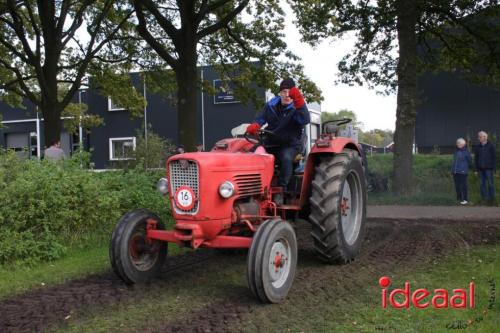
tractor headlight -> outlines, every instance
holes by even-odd
[[[227,199],[234,195],[235,191],[235,189],[234,184],[229,181],[224,181],[219,187],[219,193],[223,198]]]
[[[157,191],[163,195],[166,195],[168,192],[168,180],[165,178],[161,178],[157,183]]]

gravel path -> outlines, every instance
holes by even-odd
[[[500,207],[487,207],[455,206],[403,206],[382,205],[378,206],[367,206],[367,215],[369,219],[404,220],[436,220],[459,221],[489,221],[500,222]]]

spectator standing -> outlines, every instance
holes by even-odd
[[[65,155],[63,149],[61,149],[61,145],[60,140],[57,140],[53,142],[49,148],[45,149],[44,156],[45,159],[48,160],[56,161],[64,159]]]
[[[480,188],[481,198],[491,204],[494,202],[495,195],[494,186],[494,174],[496,170],[496,155],[495,148],[492,143],[488,141],[488,136],[486,132],[480,131],[478,134],[479,144],[475,150],[475,166],[480,179]]]
[[[203,146],[203,144],[202,143],[198,143],[196,146],[196,151],[198,152],[202,152],[204,151]]]
[[[456,191],[457,199],[460,204],[465,205],[468,203],[468,189],[467,180],[469,169],[472,165],[472,159],[471,155],[466,146],[466,142],[463,138],[459,138],[456,142],[457,149],[454,154],[453,159],[452,172]]]

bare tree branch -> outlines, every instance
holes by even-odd
[[[32,50],[26,37],[27,34],[24,28],[24,24],[21,19],[17,12],[17,6],[15,0],[7,0],[7,4],[9,9],[9,12],[13,20],[12,27],[15,31],[18,36],[21,43],[24,51],[26,55],[27,59],[29,59],[29,63],[35,65],[36,63],[36,57]]]
[[[178,39],[180,38],[178,29],[176,29],[174,25],[166,18],[161,14],[156,5],[153,1],[149,0],[134,0],[134,7],[142,6],[137,3],[141,2],[144,7],[153,15],[158,23],[167,34],[171,38],[174,43],[178,43]]]
[[[19,85],[21,89],[27,97],[35,103],[36,103],[37,98],[36,97],[26,84],[24,80],[23,79],[23,75],[18,68],[12,66],[4,60],[5,59],[0,58],[0,64],[1,64],[6,68],[13,72],[16,76],[19,81]]]
[[[33,13],[31,6],[26,6],[31,24],[35,33],[35,37],[36,49],[35,53],[36,55],[37,61],[39,61],[41,56],[41,33]]]
[[[24,62],[31,65],[34,65],[30,59],[29,59],[22,53],[13,46],[10,42],[3,39],[0,39],[0,43],[6,47],[9,50],[16,56],[18,57]]]
[[[243,0],[237,7],[223,18],[214,24],[200,31],[197,35],[198,39],[204,38],[206,36],[216,32],[217,31],[227,26],[231,20],[232,20],[248,5],[249,1],[250,0]]]
[[[202,21],[206,16],[209,13],[215,10],[216,9],[221,7],[227,3],[232,0],[222,0],[212,1],[209,5],[208,1],[209,2],[208,0],[203,0],[197,15],[197,21],[198,23]]]
[[[67,43],[74,35],[83,22],[83,15],[86,9],[91,5],[92,1],[93,0],[86,0],[81,4],[79,9],[74,15],[73,21],[71,25],[67,30],[62,33],[62,47],[64,47]]]
[[[146,41],[158,54],[162,58],[174,69],[178,67],[178,60],[174,58],[162,44],[158,42],[158,40],[151,34],[147,28],[147,24],[141,4],[136,0],[134,5],[136,10],[136,14],[138,19],[138,24],[137,29],[139,33]]]

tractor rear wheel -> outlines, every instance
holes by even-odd
[[[258,229],[253,238],[251,246],[248,254],[247,265],[247,279],[249,287],[254,296],[263,302],[268,303],[278,303],[283,301],[286,297],[292,285],[296,273],[297,257],[297,242],[294,229],[291,224],[278,218],[265,221]]]
[[[164,230],[164,226],[159,217],[151,212],[142,209],[128,212],[119,220],[113,232],[110,244],[109,251],[110,260],[114,271],[125,283],[130,284],[146,282],[158,274],[164,263],[167,255],[168,243],[155,240],[151,240],[146,237],[146,229],[148,220],[155,220],[157,229]]]
[[[311,206],[311,213],[308,219],[312,225],[312,234],[315,249],[320,259],[328,263],[346,263],[352,261],[359,251],[364,236],[366,217],[366,181],[360,156],[356,151],[349,149],[344,149],[342,153],[328,156],[322,156],[315,169],[315,176],[311,185],[312,193],[310,200]]]

